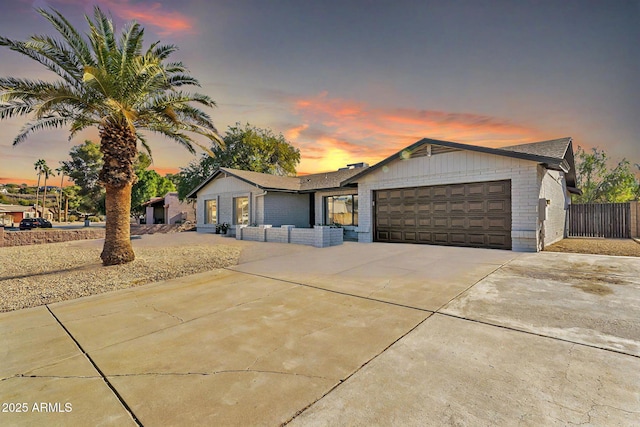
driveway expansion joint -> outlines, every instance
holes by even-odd
[[[280,375],[297,376],[307,378],[320,379],[332,381],[341,381],[338,379],[325,377],[317,375],[311,375],[292,372],[271,371],[267,370],[243,369],[238,369],[236,370],[227,370],[207,372],[154,372],[142,373],[120,374],[112,374],[107,376],[112,378],[129,377],[161,376],[213,376],[223,374],[232,374],[255,373]]]
[[[107,386],[113,393],[117,399],[128,413],[132,419],[138,426],[142,426],[142,424],[135,415],[130,407],[114,386],[109,381],[102,371],[95,362],[71,333],[52,311],[49,305],[45,305],[50,314],[75,344],[80,351],[98,373]]]
[[[323,291],[340,295],[386,304],[419,311],[431,314],[435,313],[434,311],[422,308],[392,302],[355,294],[333,290],[314,285],[307,284],[279,278],[272,277],[255,273],[243,272],[229,269],[230,271],[234,271],[238,273],[274,280],[295,285]]]
[[[602,347],[591,344],[578,342],[549,335],[533,332],[504,325],[497,324],[481,320],[468,318],[445,312],[435,312],[434,314],[476,323],[511,331],[523,333],[534,336],[542,337],[571,344],[605,351],[639,359],[640,359],[640,355],[637,355],[609,348]]]

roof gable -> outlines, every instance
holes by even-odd
[[[532,161],[544,165],[547,169],[559,170],[572,175],[571,184],[575,185],[575,176],[571,143],[572,139],[570,137],[560,139],[503,148],[495,148],[424,138],[390,156],[373,166],[346,180],[343,184],[355,183],[359,178],[384,166],[397,159],[404,159],[408,156],[436,154],[438,152],[445,152],[465,150]]]

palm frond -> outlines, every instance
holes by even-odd
[[[13,144],[14,146],[22,142],[32,133],[40,130],[49,129],[56,129],[62,127],[67,123],[69,119],[55,116],[48,116],[35,121],[26,123],[21,129],[19,133],[14,139]]]
[[[174,45],[161,45],[157,42],[153,44],[148,50],[145,56],[149,55],[157,58],[162,61],[178,50],[178,47]]]
[[[175,87],[186,85],[200,86],[199,81],[193,77],[185,74],[176,74],[174,75],[170,75],[167,79],[167,81],[170,86]]]
[[[75,53],[78,58],[84,66],[92,65],[96,65],[88,45],[85,40],[69,22],[58,11],[52,10],[53,14],[41,8],[37,9],[38,13],[47,19],[64,38],[67,42],[69,46]]]
[[[132,69],[133,59],[138,56],[140,56],[142,41],[144,31],[137,23],[133,23],[123,32],[120,43],[120,68],[119,77],[121,81],[125,81],[130,77],[130,73]]]
[[[138,140],[141,144],[144,149],[151,159],[152,161],[153,159],[151,149],[145,136],[139,132],[136,132],[136,136]]]
[[[0,104],[0,120],[29,114],[32,110],[32,107],[29,103],[21,101],[11,101],[6,103]]]
[[[96,120],[88,116],[81,115],[76,117],[70,127],[70,134],[68,139],[71,140],[77,135],[77,133],[89,127],[99,125],[99,121]]]

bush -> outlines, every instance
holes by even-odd
[[[87,219],[91,222],[100,222],[100,218],[96,216],[91,216]]]
[[[74,222],[78,221],[78,217],[75,215],[72,214],[68,216],[68,221],[70,222]]]

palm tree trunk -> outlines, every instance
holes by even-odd
[[[38,173],[38,180],[36,194],[35,211],[36,209],[36,217],[39,217],[40,215],[38,213],[39,193],[39,187],[41,175],[41,173]]]
[[[101,257],[104,265],[115,265],[130,262],[134,260],[135,256],[130,239],[130,217],[131,195],[132,184],[128,184],[124,186],[105,186],[106,190],[106,220],[105,241]]]
[[[44,184],[43,203],[43,209],[42,218],[49,219],[45,216],[46,204],[47,186],[47,174],[45,174]]]
[[[103,154],[104,164],[99,176],[106,190],[105,208],[107,217],[106,221],[105,242],[101,256],[104,265],[112,265],[121,264],[133,261],[135,257],[130,240],[130,215],[132,186],[137,181],[133,165],[137,156],[136,137],[134,130],[125,125],[110,122],[100,129],[100,135],[101,139],[100,150]]]

